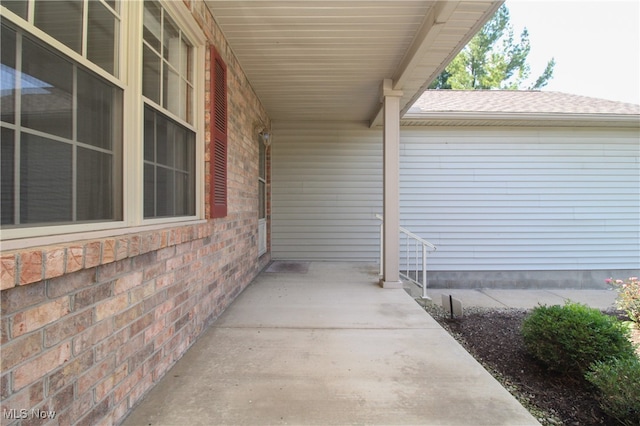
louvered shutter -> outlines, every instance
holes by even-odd
[[[210,162],[210,186],[211,218],[217,218],[227,216],[227,102],[226,65],[213,46],[211,48],[211,121]]]

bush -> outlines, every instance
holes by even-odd
[[[523,320],[522,333],[526,347],[529,353],[552,369],[561,373],[582,377],[593,362],[604,361],[613,358],[624,358],[635,357],[634,348],[629,339],[630,332],[622,322],[595,309],[579,304],[569,302],[562,306],[538,306]]]
[[[636,277],[629,277],[626,281],[610,278],[606,280],[607,283],[616,287],[618,291],[618,296],[616,302],[618,308],[623,310],[629,316],[630,320],[640,324],[640,280]]]
[[[593,364],[590,371],[586,373],[585,377],[590,382],[600,391],[600,400],[603,410],[608,414],[618,420],[624,425],[640,425],[640,360],[634,357],[622,359],[615,359],[605,362],[597,362]]]

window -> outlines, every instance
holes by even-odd
[[[1,116],[1,212],[3,241],[69,233],[98,231],[156,223],[178,222],[204,216],[204,79],[206,38],[184,2],[157,0],[134,1],[110,0],[2,0],[0,4],[2,29],[1,40],[0,96]]]
[[[195,131],[192,126],[193,122],[193,59],[192,48],[185,36],[161,5],[154,1],[145,1],[144,6],[143,57],[143,94],[145,98],[144,119],[144,218],[152,218],[195,215]]]
[[[211,108],[210,181],[211,218],[217,218],[227,216],[227,96],[226,65],[213,46],[210,51],[211,65]]]
[[[2,58],[1,73],[2,134],[1,217],[3,227],[19,227],[39,225],[121,220],[123,216],[122,205],[122,89],[87,67],[39,40],[3,18],[1,41]],[[87,30],[83,32],[82,17],[70,18],[68,28],[73,28],[81,45],[88,41],[92,32]],[[114,57],[113,38],[109,39],[109,34],[95,35],[94,39],[104,39],[104,45],[111,45],[111,57]],[[36,1],[34,20],[49,3]],[[82,9],[84,2],[61,2],[61,4],[72,3]],[[47,23],[53,22],[58,15],[52,14]],[[111,61],[111,72],[115,71],[115,62]]]

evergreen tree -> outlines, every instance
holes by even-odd
[[[529,34],[526,28],[522,31],[519,41],[515,40],[513,27],[510,23],[510,16],[508,8],[503,4],[496,13],[472,39],[430,86],[431,89],[455,89],[459,90],[490,89],[516,90],[521,89],[535,90],[544,87],[552,77],[555,64],[555,59],[549,60],[545,69],[532,85],[528,87],[522,87],[530,77],[530,67],[526,60],[530,50]]]

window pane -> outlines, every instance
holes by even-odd
[[[152,217],[156,217],[155,210],[155,166],[151,164],[145,164],[144,167],[144,218]]]
[[[25,133],[21,133],[20,164],[20,222],[24,224],[70,221],[72,220],[72,145]]]
[[[114,178],[113,155],[106,153],[78,147],[77,196],[77,221],[121,219],[122,215],[120,211],[116,212],[114,204],[114,194],[120,196],[121,189],[114,187]]]
[[[91,145],[109,150],[113,149],[113,144],[115,140],[120,138],[122,117],[117,106],[121,105],[122,91],[113,87],[100,78],[78,68],[77,85],[78,95],[77,99],[78,133],[78,140]]]
[[[0,82],[2,90],[0,92],[1,120],[6,122],[15,123],[15,104],[16,82],[16,34],[14,30],[2,25],[0,44],[1,63],[0,74]]]
[[[117,36],[119,23],[112,13],[98,1],[89,1],[87,33],[87,58],[113,75],[118,76],[117,69]]]
[[[155,159],[155,113],[149,107],[145,107],[144,112],[144,160],[153,162]]]
[[[181,115],[181,110],[185,104],[185,100],[183,96],[181,96],[180,89],[180,79],[177,73],[166,64],[164,64],[163,87],[163,103],[162,105],[174,114],[184,119],[184,113]]]
[[[182,76],[192,83],[193,81],[191,69],[191,49],[189,45],[183,40],[181,40],[181,65],[180,72]]]
[[[155,161],[159,164],[163,165],[172,166],[173,164],[173,126],[168,119],[160,115],[157,115],[156,120],[156,157]]]
[[[163,56],[175,69],[180,69],[180,54],[181,46],[180,33],[177,27],[165,12],[163,31]]]
[[[22,125],[34,129],[67,138],[72,138],[72,93],[73,65],[61,57],[23,37],[22,75],[21,80],[22,92],[21,101]]]
[[[156,215],[159,217],[170,216],[174,216],[173,201],[174,191],[173,172],[170,170],[163,167],[157,167],[156,170],[157,175],[156,188],[156,209],[157,207]]]
[[[189,167],[189,160],[188,156],[189,152],[188,144],[187,140],[189,132],[185,129],[179,126],[174,126],[175,164],[176,169],[180,170],[187,171]]]
[[[184,113],[184,119],[189,123],[193,123],[193,113],[192,115],[193,107],[193,87],[190,85],[185,83],[186,101],[186,110]]]
[[[0,141],[1,150],[0,154],[1,174],[1,197],[0,201],[1,215],[1,224],[14,224],[14,202],[15,192],[14,183],[15,185],[14,174],[15,170],[14,165],[15,150],[14,131],[3,127],[1,128]]]
[[[37,0],[35,4],[34,25],[75,51],[82,54],[82,24],[83,0],[58,0],[54,1],[46,0]]]
[[[180,125],[176,122],[146,106],[145,111],[145,154],[144,177],[144,212],[145,218],[186,215],[195,215],[195,133]],[[155,159],[150,153],[152,144],[155,148]]]
[[[2,6],[4,6],[11,11],[23,19],[27,20],[27,6],[28,4],[26,0],[2,0]]]
[[[154,1],[144,1],[144,26],[143,37],[145,41],[157,51],[160,52],[161,44],[160,45],[161,35],[161,9]]]
[[[143,51],[143,95],[157,103],[160,104],[160,76],[161,58],[145,45]]]

